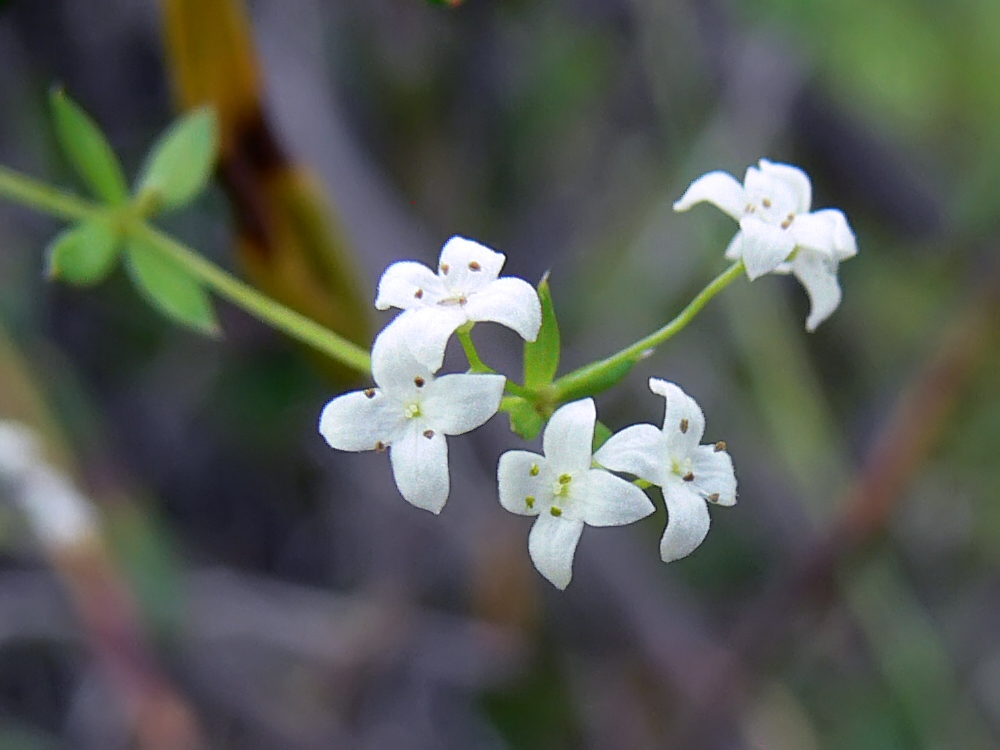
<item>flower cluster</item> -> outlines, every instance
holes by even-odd
[[[771,272],[795,274],[810,296],[811,310],[806,323],[807,330],[812,331],[836,309],[842,296],[837,277],[838,263],[857,254],[856,239],[843,213],[835,208],[811,212],[812,186],[808,176],[798,168],[761,159],[758,167],[748,167],[742,186],[732,175],[719,171],[711,172],[694,181],[674,206],[675,211],[685,211],[700,202],[710,202],[739,222],[740,228],[724,254],[730,260],[742,259],[750,280]]]
[[[513,449],[500,455],[497,471],[499,502],[511,513],[536,517],[528,538],[529,554],[538,571],[556,587],[564,589],[571,581],[573,560],[584,526],[619,526],[648,517],[655,509],[643,487],[661,487],[668,518],[660,543],[660,557],[667,563],[687,556],[704,541],[710,526],[709,505],[732,506],[738,496],[733,465],[724,442],[702,444],[706,421],[699,405],[676,384],[650,377],[650,391],[666,400],[662,427],[638,423],[613,434],[594,451],[597,414],[593,398],[565,395],[575,391],[552,381],[559,356],[558,330],[546,285],[537,290],[520,278],[499,277],[506,256],[472,241],[455,236],[443,246],[436,273],[420,263],[405,261],[390,265],[379,282],[375,306],[402,310],[375,340],[370,358],[374,387],[336,397],[323,409],[319,431],[331,446],[344,451],[387,450],[398,491],[413,505],[439,514],[450,492],[446,436],[461,435],[482,425],[501,409],[510,411],[514,428],[519,409],[527,408],[538,421],[534,430],[517,429],[525,437],[535,436],[546,415],[541,454]],[[842,212],[832,209],[811,212],[811,183],[796,167],[761,160],[758,167],[749,167],[743,185],[727,174],[715,171],[696,180],[673,207],[681,212],[702,201],[712,202],[741,223],[724,255],[740,262],[751,280],[768,273],[793,273],[805,286],[812,304],[806,327],[811,331],[837,308],[842,294],[836,277],[839,262],[857,253],[856,240]],[[532,345],[525,348],[525,386],[514,385],[482,363],[469,337],[473,324],[490,321],[511,328]],[[457,331],[462,338],[471,371],[438,376],[449,339]],[[598,374],[583,394],[595,393],[608,385]],[[529,354],[534,360],[536,377],[528,378]],[[726,280],[737,277],[740,267],[733,265]]]

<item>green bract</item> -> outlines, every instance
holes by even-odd
[[[540,282],[537,289],[542,311],[542,322],[536,340],[524,343],[524,386],[529,389],[536,389],[549,385],[554,379],[560,359],[560,335],[548,281],[547,273]]]
[[[209,294],[183,267],[169,258],[158,248],[152,247],[137,238],[130,238],[126,250],[127,268],[138,290],[161,312],[175,321],[211,336],[219,336],[220,330]]]
[[[203,107],[188,114],[173,124],[160,138],[151,150],[137,187],[139,203],[147,214],[162,210],[176,209],[191,201],[204,189],[211,175],[218,149],[218,131],[216,118],[212,110]]]
[[[100,282],[110,273],[118,257],[120,246],[120,237],[110,223],[99,219],[95,219],[68,228],[58,235],[50,245],[48,250],[47,273],[49,277],[61,279],[71,284],[90,285]]]
[[[63,150],[77,172],[95,196],[113,205],[124,204],[128,198],[128,187],[120,162],[100,129],[86,113],[59,88],[51,90],[50,103],[57,138]]]

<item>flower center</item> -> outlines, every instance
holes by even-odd
[[[437,302],[437,305],[445,307],[465,306],[468,302],[467,295],[463,293],[455,293],[451,296],[443,298]]]
[[[693,462],[691,458],[679,459],[671,459],[671,469],[672,473],[680,477],[687,482],[693,481],[695,477],[693,470]]]
[[[420,416],[421,414],[420,404],[415,402],[406,405],[403,410],[404,416],[408,419],[412,419]]]

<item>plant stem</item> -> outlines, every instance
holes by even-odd
[[[596,393],[613,384],[615,372],[626,373],[628,366],[642,359],[655,348],[682,330],[714,296],[744,273],[743,261],[739,260],[715,278],[673,319],[661,328],[609,357],[584,366],[556,380],[551,386],[557,404],[563,402],[569,394],[577,395],[588,392]]]
[[[210,262],[194,251],[178,241],[141,221],[137,221],[130,231],[162,251],[204,284],[221,296],[271,326],[327,355],[333,359],[363,374],[371,374],[370,355],[367,351],[314,321],[262,294],[252,287]]]
[[[70,193],[41,182],[8,168],[0,166],[0,196],[4,196],[14,201],[66,220],[83,220],[96,217],[104,213],[104,209],[99,205]]]
[[[269,325],[315,348],[335,360],[364,374],[371,373],[370,357],[367,351],[312,320],[271,299],[205,259],[193,250],[149,225],[138,215],[121,215],[121,209],[110,209],[53,187],[0,165],[0,196],[66,220],[79,221],[115,214],[120,215],[122,231],[140,237],[169,256],[210,289]]]

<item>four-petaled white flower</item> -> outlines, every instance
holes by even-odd
[[[571,579],[574,553],[584,525],[611,526],[631,523],[653,513],[654,507],[644,492],[634,485],[604,470],[592,468],[592,444],[596,415],[595,403],[589,398],[564,405],[553,414],[543,434],[544,456],[525,451],[508,451],[501,456],[498,468],[499,498],[504,508],[516,514],[538,516],[529,535],[529,554],[538,571],[559,589],[565,589]]]
[[[749,278],[754,279],[769,272],[793,273],[804,286],[810,298],[811,310],[806,323],[807,330],[812,331],[835,310],[842,298],[837,276],[838,263],[857,254],[856,239],[843,213],[835,208],[810,212],[813,191],[808,176],[798,168],[761,159],[758,167],[748,167],[743,185],[726,172],[714,171],[695,180],[673,207],[678,211],[685,211],[703,200],[712,203],[739,222],[741,228],[726,250],[726,257],[732,260],[742,258]]]
[[[446,436],[462,434],[482,425],[498,411],[505,384],[505,376],[494,374],[449,374],[436,379],[432,371],[414,358],[399,330],[389,326],[378,336],[372,350],[372,373],[377,387],[345,394],[330,401],[322,412],[319,430],[331,447],[344,451],[388,450],[395,481],[403,497],[416,506],[438,514],[446,502],[449,490],[449,478]]]
[[[648,385],[653,392],[666,398],[666,410],[663,429],[647,424],[633,425],[612,436],[593,456],[597,463],[612,470],[626,472],[662,487],[668,514],[668,523],[660,544],[661,557],[666,563],[687,556],[703,541],[709,530],[710,520],[706,502],[729,506],[736,503],[736,482],[732,462],[722,442],[712,445],[699,445],[705,426],[703,413],[695,401],[676,385],[661,379],[651,378]]]
[[[380,278],[375,305],[380,310],[396,307],[404,311],[389,325],[401,329],[415,357],[426,367],[435,371],[441,367],[448,340],[454,331],[467,322],[493,321],[513,329],[525,340],[535,341],[541,324],[541,307],[537,292],[527,281],[513,277],[498,277],[506,259],[504,255],[473,241],[455,236],[443,246],[436,274],[425,265],[412,261],[400,261],[389,266]]]

